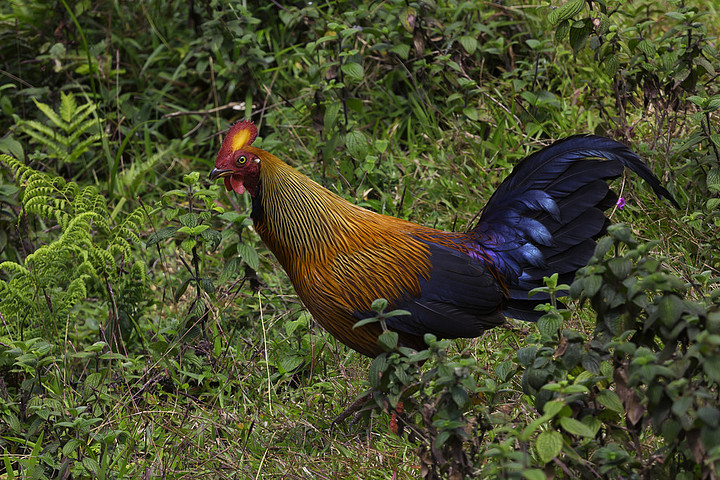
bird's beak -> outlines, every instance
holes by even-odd
[[[209,176],[210,180],[215,180],[219,178],[228,176],[228,175],[232,174],[233,171],[229,169],[223,169],[213,168],[213,170],[211,171]]]

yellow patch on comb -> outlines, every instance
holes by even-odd
[[[234,151],[239,150],[246,146],[250,140],[252,136],[252,132],[247,128],[243,128],[233,135],[231,143],[232,149]]]

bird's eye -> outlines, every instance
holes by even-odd
[[[246,163],[247,159],[248,158],[244,155],[240,155],[242,156],[238,157],[237,162],[238,165],[242,165],[242,164]]]

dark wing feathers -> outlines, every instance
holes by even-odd
[[[420,285],[422,294],[419,298],[409,298],[394,307],[408,310],[413,316],[388,319],[388,325],[392,328],[416,335],[431,333],[444,338],[471,337],[479,335],[485,330],[501,324],[505,319],[498,307],[504,302],[505,294],[501,286],[485,264],[467,254],[453,248],[426,242],[430,248],[432,267],[429,279],[421,279]]]

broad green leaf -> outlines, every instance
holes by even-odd
[[[556,24],[564,20],[567,20],[573,17],[582,11],[585,5],[585,0],[572,0],[553,10],[549,13],[548,18],[551,23]]]
[[[547,478],[543,470],[537,469],[526,469],[521,472],[524,479],[531,480],[546,480]]]
[[[594,437],[594,432],[588,426],[577,420],[573,418],[569,417],[561,417],[559,420],[561,427],[567,432],[574,435],[585,437]]]
[[[355,62],[350,62],[341,66],[342,70],[345,75],[351,80],[355,82],[360,82],[363,78],[364,73],[361,65]]]
[[[353,130],[346,135],[345,140],[346,146],[350,154],[356,159],[361,160],[365,158],[368,152],[369,146],[368,140],[364,133],[358,130]]]
[[[378,338],[377,343],[386,350],[393,350],[397,348],[398,342],[398,333],[391,331],[384,331]]]
[[[470,55],[474,54],[477,49],[478,45],[477,39],[471,36],[461,36],[459,41],[465,51]]]
[[[545,431],[539,434],[536,440],[536,448],[540,458],[543,463],[547,463],[560,454],[562,450],[563,442],[562,434],[553,430]]]
[[[248,266],[254,270],[258,270],[259,266],[259,257],[255,248],[251,245],[244,243],[239,243],[237,247],[237,251],[241,258],[246,262]]]

